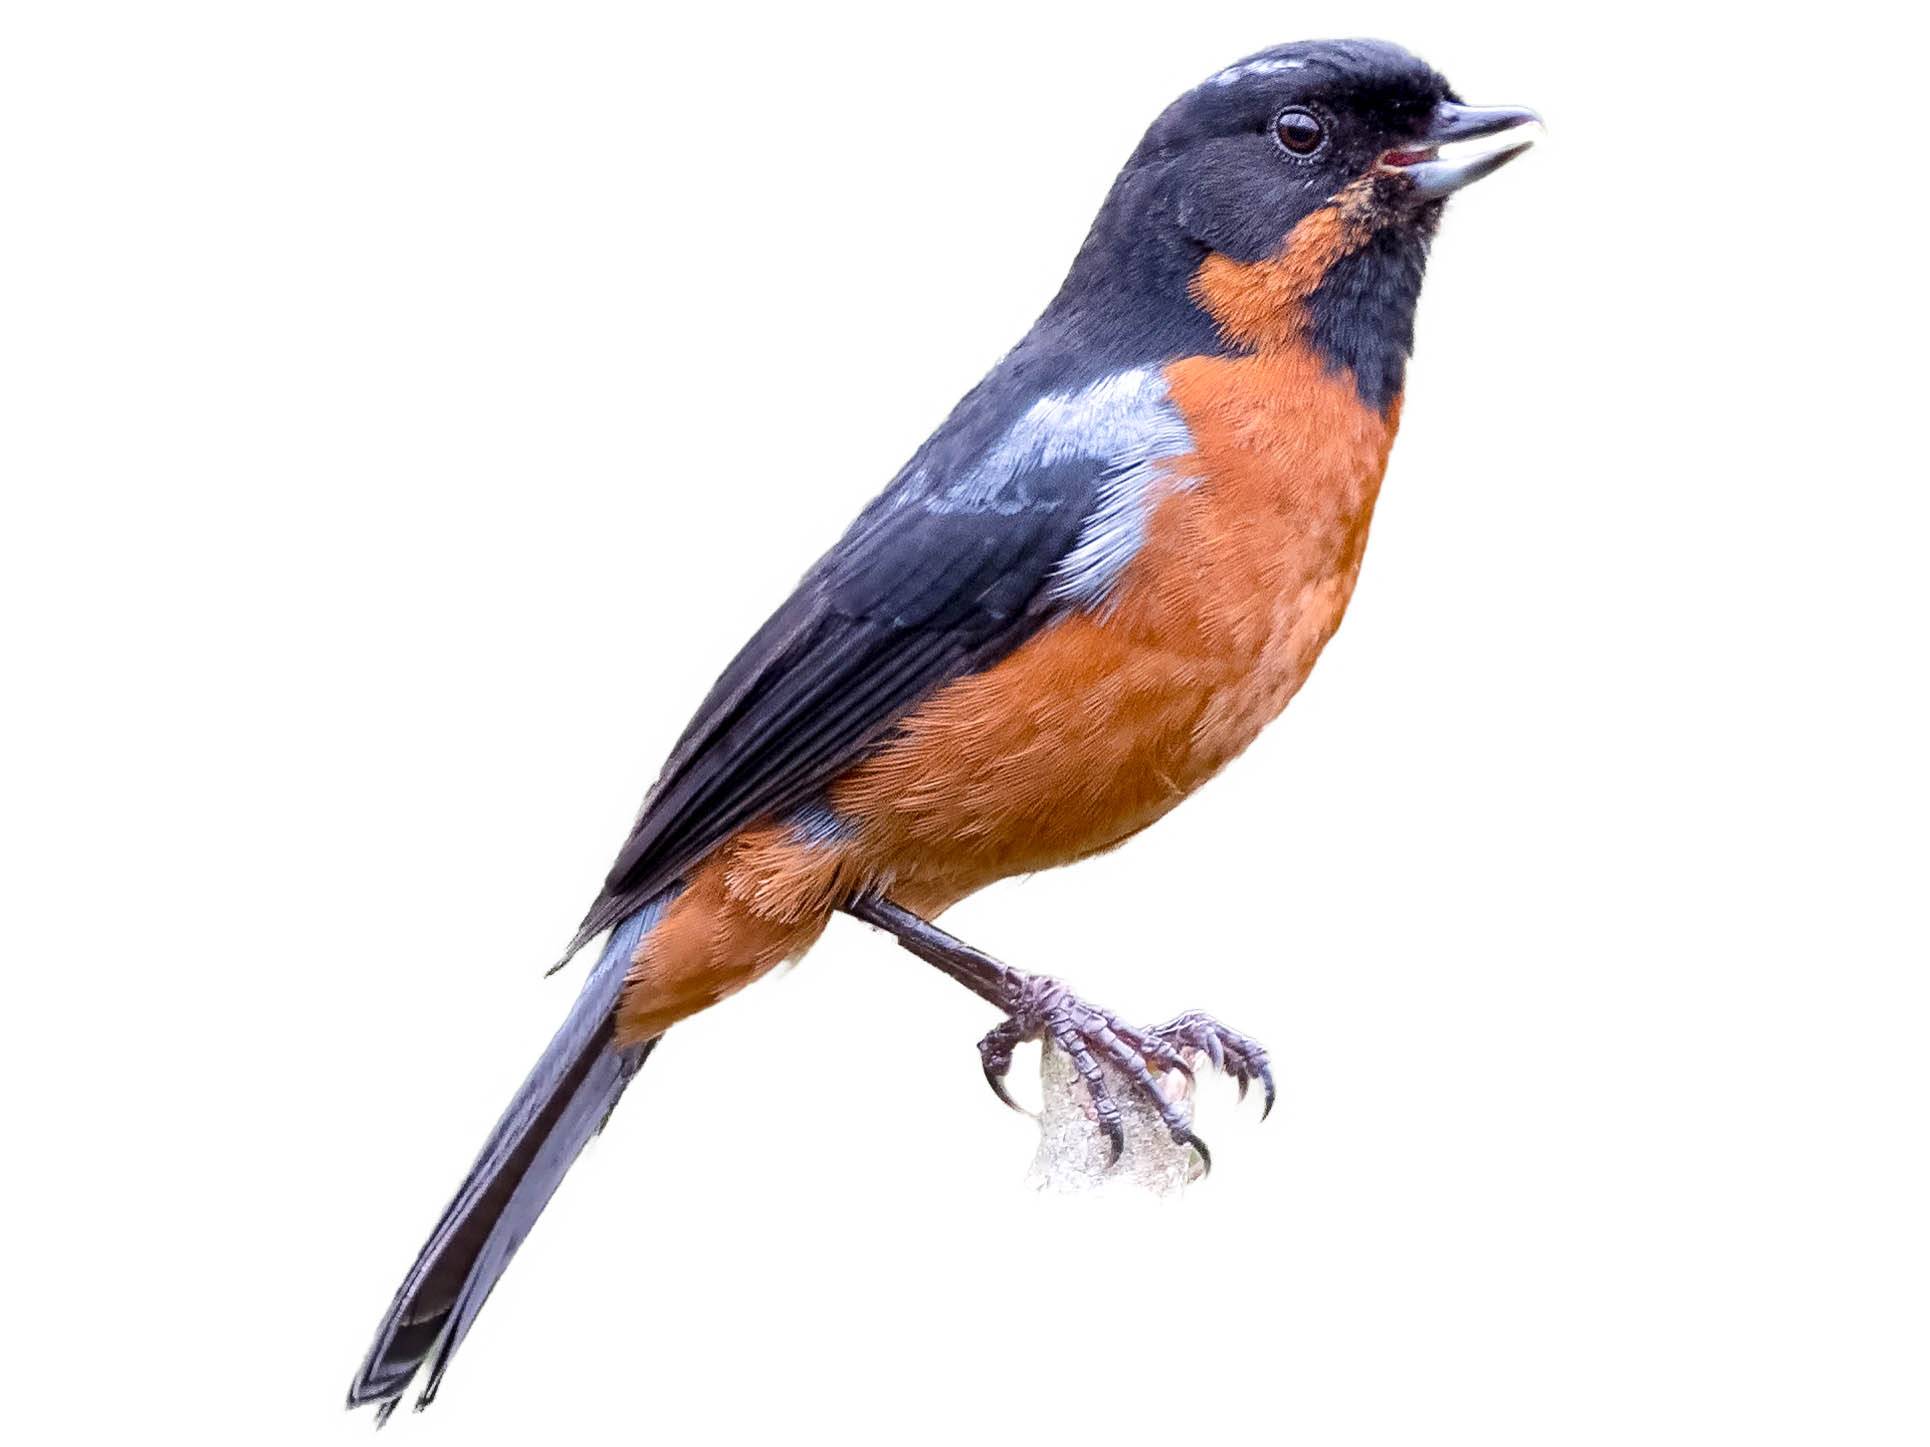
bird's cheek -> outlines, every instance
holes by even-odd
[[[1296,223],[1321,204],[1327,187],[1313,183],[1312,177],[1289,172],[1273,156],[1257,167],[1245,156],[1232,160],[1210,161],[1194,170],[1181,194],[1177,213],[1182,229],[1189,238],[1211,251],[1241,261],[1256,262],[1277,253]]]

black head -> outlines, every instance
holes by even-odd
[[[1092,340],[1111,332],[1121,310],[1168,333],[1214,333],[1194,283],[1209,257],[1238,265],[1280,259],[1302,223],[1332,232],[1344,243],[1324,247],[1306,291],[1348,256],[1380,255],[1392,274],[1404,275],[1410,314],[1425,250],[1447,195],[1525,150],[1534,113],[1517,109],[1478,110],[1463,105],[1440,73],[1398,46],[1378,40],[1296,42],[1261,52],[1218,71],[1172,104],[1152,125],[1115,183],[1054,309]],[[1441,156],[1442,145],[1474,152],[1460,157]]]
[[[1228,66],[1177,100],[1156,120],[1125,169],[1145,176],[1145,200],[1162,191],[1156,218],[1199,246],[1245,262],[1275,254],[1294,226],[1369,172],[1383,153],[1420,143],[1439,105],[1457,100],[1444,77],[1400,47],[1373,41],[1322,41],[1279,46]]]

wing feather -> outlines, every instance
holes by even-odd
[[[1118,509],[1122,476],[1148,488],[1158,458],[1183,450],[1186,436],[1153,373],[1113,374],[1075,392],[1045,395],[1022,410],[998,392],[993,374],[864,513],[725,670],[679,741],[569,950],[569,954],[673,883],[733,832],[758,819],[781,816],[815,797],[938,686],[1001,658],[1060,613],[1102,597],[1109,578],[1093,573],[1071,592],[1063,586],[1066,566],[1077,566],[1095,519]],[[1103,554],[1106,568],[1124,567],[1117,548]]]

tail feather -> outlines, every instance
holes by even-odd
[[[511,1102],[396,1293],[347,1396],[350,1408],[376,1404],[378,1426],[387,1419],[425,1363],[429,1372],[416,1409],[432,1401],[448,1364],[494,1286],[582,1148],[603,1126],[630,1080],[654,1048],[655,1040],[621,1050],[614,1046],[614,1013],[630,960],[668,902],[664,895],[617,925],[572,1010]]]

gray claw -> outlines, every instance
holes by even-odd
[[[978,1047],[986,1080],[995,1094],[1010,1108],[1021,1113],[1025,1113],[1022,1107],[1011,1097],[1003,1081],[1011,1067],[1013,1050],[1024,1036],[1019,1021],[1015,1018],[1003,1022],[985,1035],[980,1041]]]
[[[1212,1169],[1212,1157],[1204,1141],[1189,1130],[1183,1134],[1175,1133],[1175,1143],[1189,1146],[1200,1155],[1202,1166],[1202,1176],[1209,1175]]]
[[[995,1073],[989,1066],[985,1071],[985,1077],[994,1094],[1010,1109],[1023,1114],[1024,1110],[1009,1093],[1006,1087],[1003,1072]]]
[[[1251,1082],[1257,1078],[1264,1088],[1263,1120],[1269,1115],[1276,1098],[1275,1086],[1266,1052],[1257,1042],[1225,1027],[1211,1017],[1198,1012],[1186,1012],[1149,1033],[1206,1052],[1218,1069],[1235,1079],[1240,1099],[1244,1100]]]

